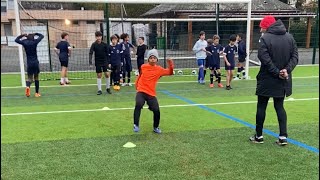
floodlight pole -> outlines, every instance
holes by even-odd
[[[23,58],[23,54],[22,45],[18,45],[18,52],[20,65],[21,77],[21,83],[22,87],[26,87],[25,74],[24,63]],[[14,9],[15,15],[16,31],[16,35],[19,36],[21,34],[20,19],[18,4],[18,1],[16,0],[14,0]]]
[[[219,35],[219,5],[217,2],[216,7],[216,34]]]
[[[248,7],[247,12],[247,23],[246,40],[246,52],[247,56],[246,56],[245,73],[247,78],[245,79],[250,79],[249,72],[249,62],[250,48],[250,44],[251,38],[250,40],[251,28],[251,10],[252,4],[251,4],[252,2],[250,1],[246,4],[248,4],[247,9]]]
[[[122,35],[124,33],[124,29],[123,18],[123,4],[121,4],[121,17],[122,31]]]

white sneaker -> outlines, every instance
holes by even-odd
[[[129,86],[134,86],[130,83],[126,84]]]
[[[122,86],[126,86],[127,84],[126,83],[122,83],[121,87]]]
[[[237,77],[236,77],[232,80],[241,80]]]

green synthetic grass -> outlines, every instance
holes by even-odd
[[[121,110],[116,108],[134,108],[135,87],[123,87],[119,92],[115,92],[111,95],[96,96],[96,86],[87,84],[95,84],[95,79],[91,80],[74,80],[70,86],[64,87],[57,86],[57,81],[40,81],[41,85],[50,87],[40,87],[42,98],[24,97],[24,88],[1,88],[1,114],[29,112],[41,112],[83,110],[94,110],[90,112],[78,112],[1,116],[1,175],[2,179],[102,179],[239,179],[247,180],[254,179],[298,179],[319,179],[319,154],[307,150],[292,144],[285,147],[279,147],[274,144],[275,137],[265,134],[265,144],[260,145],[248,143],[248,137],[253,134],[254,130],[217,114],[207,111],[196,106],[180,107],[161,107],[161,128],[163,133],[159,135],[152,132],[152,114],[146,107],[142,110],[140,126],[142,131],[138,134],[132,133],[132,109]],[[188,105],[185,101],[166,95],[163,90],[194,102],[203,104],[207,107],[240,119],[251,124],[255,124],[256,103],[252,102],[245,104],[231,104],[233,102],[256,101],[254,80],[246,81],[232,81],[233,90],[229,91],[217,88],[209,89],[207,85],[198,85],[195,81],[196,77],[192,76],[162,77],[158,86],[158,99],[161,106],[172,105]],[[290,98],[307,100],[303,101],[285,101],[285,106],[288,116],[288,133],[290,138],[314,147],[319,148],[319,100],[307,98],[319,98],[319,78],[309,76],[319,76],[319,66],[297,67],[293,74],[297,78],[293,80],[293,94]],[[273,103],[269,102],[265,124],[266,128],[278,134],[278,124],[276,114],[273,108]],[[19,86],[20,80],[18,75],[1,75],[1,87]],[[131,149],[121,147],[127,142],[132,142],[138,146]],[[251,68],[251,77],[255,77],[258,69]],[[184,83],[165,83],[173,81],[189,81]],[[114,110],[101,110],[104,106]],[[227,102],[230,104],[218,104]]]

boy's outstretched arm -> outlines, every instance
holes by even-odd
[[[161,71],[160,76],[166,76],[173,75],[174,65],[173,60],[171,59],[167,59],[167,63],[169,66],[169,67],[165,69],[163,68],[161,68]]]

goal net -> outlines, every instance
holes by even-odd
[[[1,73],[7,73],[20,74],[22,78],[26,72],[26,58],[24,50],[21,58],[19,54],[18,44],[13,41],[19,34],[30,33],[40,33],[44,35],[44,39],[38,44],[37,50],[41,73],[40,80],[56,80],[60,79],[61,66],[59,58],[54,49],[61,38],[61,33],[69,33],[68,42],[72,48],[68,66],[68,73],[69,79],[92,79],[96,78],[95,68],[89,65],[89,50],[91,45],[95,40],[95,32],[100,30],[103,34],[103,41],[110,44],[110,35],[128,33],[130,43],[137,47],[139,38],[143,37],[148,49],[155,48],[159,50],[159,65],[166,66],[166,59],[170,57],[175,60],[175,75],[186,76],[192,75],[197,76],[198,68],[195,55],[192,49],[199,36],[199,31],[205,31],[207,39],[211,39],[217,33],[220,37],[220,44],[225,47],[229,42],[230,35],[240,33],[244,34],[247,48],[247,54],[251,55],[250,46],[256,46],[260,33],[250,34],[253,27],[258,25],[253,23],[250,27],[251,19],[251,0],[231,0],[195,1],[178,2],[172,1],[164,1],[160,4],[151,4],[147,1],[137,1],[135,5],[131,0],[123,1],[124,4],[117,4],[112,1],[108,4],[103,1],[95,0],[89,1],[71,0],[67,2],[58,0],[49,0],[43,1],[32,0],[28,1],[17,1],[17,11],[14,10],[14,1],[9,5],[7,13],[7,21],[11,23],[13,33],[9,36],[2,36],[1,61]],[[137,70],[136,53],[136,47],[131,50],[132,68],[132,77]],[[256,59],[251,58],[251,63],[247,62],[246,67],[247,75],[249,75],[249,65],[260,65]],[[20,25],[15,25],[15,17],[19,17]],[[221,65],[223,70],[224,62],[221,57]]]

